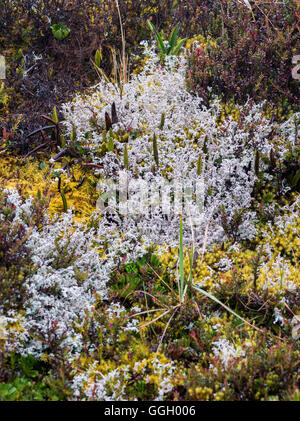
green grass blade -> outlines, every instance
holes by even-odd
[[[61,177],[59,177],[58,180],[58,192],[60,193],[62,200],[63,204],[63,208],[64,212],[66,212],[68,207],[67,204],[67,202],[64,194],[61,189]]]
[[[154,133],[153,138],[153,149],[154,159],[157,166],[159,166],[159,161],[158,148],[156,135]]]
[[[66,212],[68,208],[66,199],[64,194],[61,190],[60,193],[60,194],[62,198],[64,212]]]
[[[56,107],[54,105],[53,109],[52,118],[55,122],[56,123],[60,122],[59,121]]]
[[[207,292],[198,286],[197,286],[194,284],[192,284],[192,287],[198,291],[202,293],[206,296],[220,305],[236,317],[243,321],[245,323],[252,326],[252,325],[240,316],[226,305],[219,300],[213,295]]]
[[[197,175],[200,176],[202,172],[202,155],[201,153],[198,159],[197,166]]]
[[[98,68],[100,67],[101,63],[101,55],[99,50],[98,48],[95,54],[95,63]]]
[[[124,166],[127,170],[128,168],[128,153],[127,146],[125,143],[124,152]]]
[[[189,280],[190,285],[192,282],[192,271],[193,267],[194,255],[194,246],[192,245],[191,247],[190,262]]]
[[[163,130],[165,122],[165,113],[162,113],[161,117],[160,126],[159,125],[160,130]]]
[[[180,222],[180,230],[179,249],[179,270],[180,288],[180,292],[179,290],[180,295],[180,299],[182,299],[183,295],[184,285],[184,262],[183,243],[183,226],[182,217],[181,215]]]
[[[114,152],[114,148],[113,135],[111,128],[109,131],[109,138],[107,148],[109,153],[110,152]]]

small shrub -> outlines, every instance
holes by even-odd
[[[282,108],[286,115],[292,109],[299,111],[300,87],[299,81],[293,79],[291,74],[292,58],[299,50],[299,29],[296,2],[285,3],[271,2],[263,5],[253,4],[252,13],[247,7],[236,0],[227,2],[220,0],[218,12],[212,11],[214,18],[204,23],[207,34],[212,34],[215,44],[199,44],[191,48],[189,60],[189,67],[188,82],[191,89],[199,94],[207,100],[211,97],[207,88],[212,87],[212,92],[220,96],[226,101],[232,98],[240,103],[245,102],[248,95],[258,102],[266,99],[278,108]]]

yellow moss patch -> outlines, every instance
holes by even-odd
[[[62,197],[58,190],[58,174],[61,178],[61,189],[66,199],[68,209],[73,209],[75,213],[75,219],[87,218],[95,209],[96,203],[98,196],[96,189],[96,178],[92,173],[86,171],[79,165],[72,165],[70,172],[70,176],[64,172],[60,173],[62,166],[60,163],[55,163],[55,167],[51,168],[49,164],[42,165],[38,162],[28,159],[20,159],[1,156],[0,159],[0,182],[2,186],[6,188],[13,187],[17,189],[23,197],[31,196],[35,197],[39,195],[44,198],[49,202],[49,214],[52,216],[60,213],[64,211]],[[85,179],[79,187],[79,185],[83,178]]]

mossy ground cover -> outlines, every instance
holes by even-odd
[[[298,2],[253,2],[251,9],[237,1],[144,2],[136,0],[120,2],[87,2],[83,9],[77,1],[67,2],[58,14],[59,0],[20,2],[4,0],[1,12],[3,29],[10,24],[12,31],[1,31],[0,44],[7,61],[7,78],[0,87],[0,375],[0,400],[208,400],[299,400],[299,274],[299,186],[300,82],[291,77],[291,57],[300,51]],[[120,193],[110,205],[118,211],[99,210],[98,201],[109,181],[125,180],[138,192],[141,181],[169,187],[171,182],[201,181],[201,220],[193,220],[190,214],[169,214],[154,207],[152,213],[133,212],[128,219],[120,209]],[[181,22],[180,37],[188,40],[176,56],[163,56],[145,21],[151,17],[163,40],[172,40],[170,28]],[[122,29],[125,33],[130,75],[122,71]],[[50,26],[62,22],[70,31],[56,37]],[[133,195],[133,210],[139,209],[144,195]],[[191,198],[190,213],[198,209]]]

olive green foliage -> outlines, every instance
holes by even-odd
[[[150,20],[147,20],[147,23],[150,29],[155,35],[160,53],[160,55],[163,62],[165,58],[165,56],[170,55],[178,55],[180,51],[187,39],[188,38],[180,39],[179,36],[180,23],[177,23],[176,25],[171,32],[169,40],[165,41],[162,36],[157,30]]]
[[[62,40],[66,38],[69,34],[70,33],[70,29],[66,27],[67,26],[63,23],[59,23],[51,26],[52,32],[54,36],[57,40]]]
[[[2,192],[0,192],[0,213],[1,217],[0,224],[0,299],[2,307],[6,310],[20,310],[26,297],[26,292],[24,284],[24,280],[33,271],[33,265],[31,261],[31,252],[26,243],[33,227],[29,230],[22,222],[14,221],[16,212],[15,206],[7,203],[7,196]],[[28,222],[34,225],[39,223],[43,209],[41,202],[37,205],[35,216]]]
[[[54,374],[45,363],[41,362],[30,356],[23,357],[13,352],[5,362],[6,370],[2,372],[0,379],[0,401],[55,401],[67,399],[70,393],[65,386],[66,378],[60,377],[60,375]],[[66,374],[61,371],[61,375],[66,376]]]
[[[196,1],[189,2],[188,11],[192,21],[202,25],[201,29],[196,35],[203,35],[212,41],[200,42],[191,48],[188,84],[191,89],[201,95],[205,100],[209,100],[212,94],[220,95],[226,101],[233,99],[240,103],[246,102],[248,96],[258,101],[268,100],[266,107],[267,113],[276,119],[282,119],[292,111],[299,111],[300,88],[299,80],[293,79],[291,73],[293,56],[299,53],[299,2],[293,1],[286,3],[271,1],[266,4],[253,3],[251,10],[236,0],[225,1],[220,0],[211,5],[211,1],[202,1],[201,7],[196,6]],[[198,16],[195,20],[191,17],[193,12]],[[212,87],[212,92],[207,91],[207,87]]]

